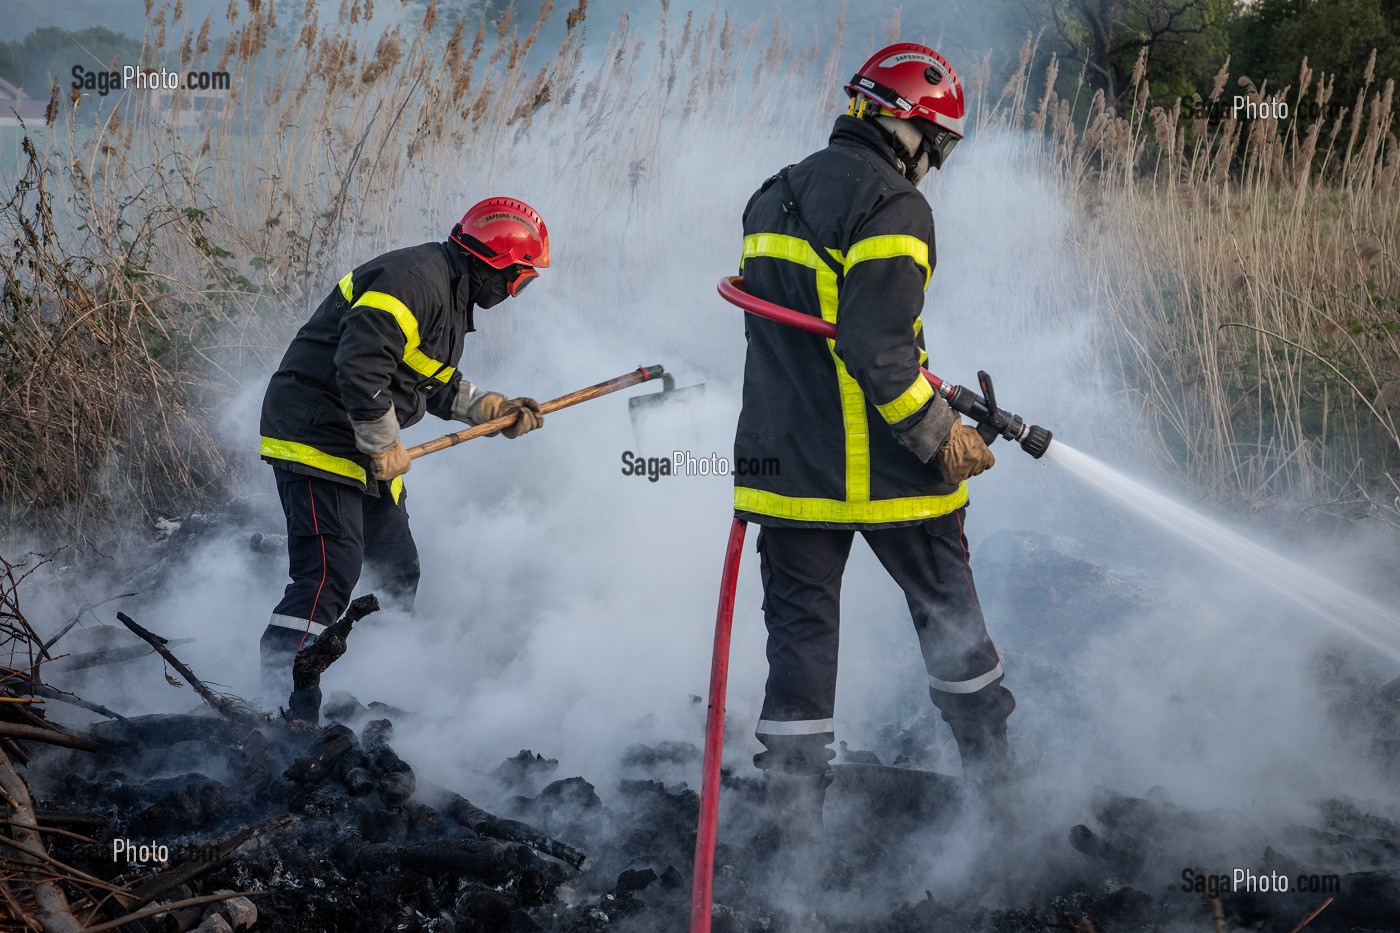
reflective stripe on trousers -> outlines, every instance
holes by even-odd
[[[313,636],[320,636],[328,626],[308,620],[280,614],[272,613],[268,626],[285,628],[300,633],[307,633]]]
[[[834,732],[834,719],[828,718],[817,720],[779,721],[769,720],[759,720],[755,733],[759,735],[784,736],[811,735]]]

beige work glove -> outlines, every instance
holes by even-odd
[[[953,425],[948,439],[935,455],[937,463],[946,481],[956,485],[991,468],[995,462],[995,457],[977,430],[959,421]]]
[[[357,448],[371,459],[371,479],[387,481],[406,473],[410,470],[411,459],[400,438],[397,417],[392,406],[384,415],[374,421],[364,422],[352,422]]]
[[[542,426],[544,417],[536,400],[526,397],[507,399],[499,393],[488,393],[480,399],[479,406],[482,423],[504,417],[515,415],[516,421],[500,431],[508,438],[514,439]]]
[[[406,448],[401,442],[399,442],[387,450],[369,454],[371,461],[371,475],[375,480],[384,481],[391,480],[410,471],[411,459]]]

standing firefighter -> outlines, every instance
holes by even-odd
[[[788,816],[776,826],[778,838],[808,838],[819,828],[825,789],[830,784],[841,579],[856,530],[906,595],[927,670],[932,700],[952,728],[967,776],[981,783],[998,781],[1010,767],[1005,723],[1015,704],[976,598],[963,531],[968,479],[993,465],[993,456],[977,432],[963,423],[919,373],[926,360],[920,314],[935,260],[932,211],[916,186],[931,166],[939,169],[964,132],[964,96],[954,70],[937,52],[906,42],[878,51],[845,86],[852,99],[848,114],[837,118],[828,146],[766,181],[745,207],[742,269],[746,292],[836,324],[834,341],[749,315],[743,406],[736,433],[735,459],[778,458],[776,475],[737,477],[734,506],[739,517],[758,524],[770,672],[757,737],[765,747],[754,762],[768,773],[770,795]]]
[[[287,521],[291,581],[260,640],[265,687],[285,698],[289,690],[293,655],[344,612],[364,563],[377,575],[383,592],[403,608],[411,608],[419,577],[418,553],[410,531],[403,480],[411,461],[399,433],[428,413],[474,425],[514,414],[518,419],[501,433],[512,439],[541,426],[543,417],[535,400],[481,391],[456,370],[476,307],[489,308],[520,293],[550,262],[546,225],[531,207],[515,199],[495,196],[472,207],[445,240],[391,251],[360,265],[338,282],[293,340],[268,386],[261,413],[261,457],[272,465]]]

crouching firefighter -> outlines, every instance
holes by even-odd
[[[858,530],[907,598],[928,675],[930,695],[956,739],[966,777],[978,782],[997,781],[1010,767],[1006,722],[1015,705],[975,594],[963,528],[968,479],[993,465],[993,456],[976,430],[964,424],[920,374],[925,353],[920,311],[935,261],[932,209],[916,186],[930,168],[940,168],[964,132],[964,96],[956,73],[937,52],[907,42],[882,49],[846,84],[851,109],[837,119],[828,146],[766,181],[745,208],[742,271],[748,293],[836,324],[834,342],[757,316],[746,316],[747,346],[742,410],[736,431],[735,461],[774,457],[781,468],[770,475],[735,477],[736,516],[758,524],[769,672],[757,737],[765,749],[754,760],[767,774],[777,841],[811,839],[820,829],[825,790],[830,783],[838,648],[840,586],[854,534]]]
[[[518,419],[501,433],[512,439],[543,425],[537,402],[480,390],[457,371],[475,308],[490,308],[518,294],[550,263],[546,225],[531,207],[513,198],[493,197],[471,207],[445,240],[390,251],[357,267],[338,282],[293,339],[267,389],[261,413],[261,458],[271,464],[287,522],[290,581],[260,641],[264,691],[284,700],[291,689],[291,665],[295,654],[345,611],[364,565],[368,566],[388,604],[411,610],[419,578],[419,557],[410,529],[403,477],[412,463],[399,431],[421,420],[425,412],[472,425],[514,414]]]

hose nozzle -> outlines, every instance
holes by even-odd
[[[1023,450],[1036,459],[1040,459],[1047,452],[1053,436],[1050,430],[1039,425],[1030,425],[1026,435],[1020,442]]]
[[[1023,449],[1038,460],[1046,453],[1052,439],[1052,431],[1038,425],[1027,425],[1022,417],[999,408],[996,403],[995,387],[990,376],[986,371],[978,371],[980,395],[962,386],[943,383],[939,391],[954,410],[976,422],[984,441],[989,444],[999,437],[1020,443]]]

